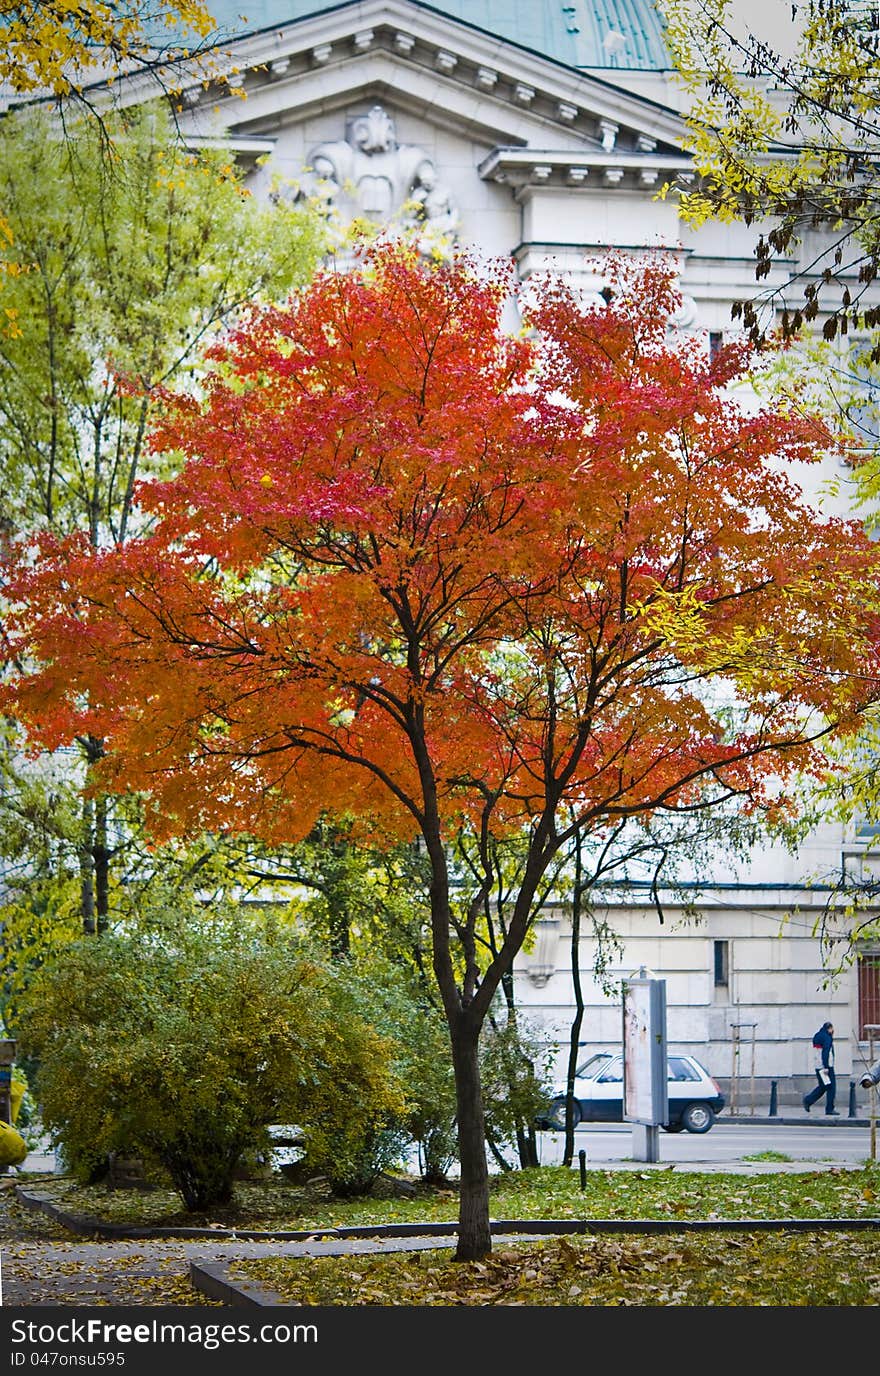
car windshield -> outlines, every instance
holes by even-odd
[[[595,1078],[608,1063],[612,1058],[611,1053],[596,1053],[576,1069],[576,1078]]]

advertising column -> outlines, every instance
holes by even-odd
[[[659,1125],[667,1123],[668,1111],[666,1005],[665,982],[642,965],[638,973],[623,982],[623,1052],[624,1056],[623,1119],[633,1124],[633,1160],[655,1162],[659,1160]]]

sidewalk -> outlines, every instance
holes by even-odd
[[[763,1123],[780,1126],[869,1127],[871,1121],[869,1117],[863,1116],[849,1117],[842,1109],[838,1116],[826,1115],[822,1112],[808,1113],[801,1108],[786,1105],[781,1114],[771,1116],[767,1113],[743,1114],[731,1115],[724,1111],[718,1117],[718,1122],[752,1125]]]

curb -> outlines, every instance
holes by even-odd
[[[308,1242],[331,1240],[421,1237],[447,1237],[457,1235],[458,1223],[408,1223],[369,1225],[303,1230],[269,1230],[233,1229],[154,1225],[133,1226],[106,1222],[86,1215],[70,1215],[46,1195],[27,1192],[21,1185],[15,1185],[15,1194],[22,1204],[30,1210],[42,1212],[68,1230],[82,1236],[133,1240],[151,1238],[233,1239],[238,1240]],[[532,1225],[524,1223],[506,1225],[524,1230]]]
[[[174,1238],[297,1241],[307,1242],[331,1238],[354,1238],[424,1236],[443,1236],[457,1232],[457,1224],[396,1224],[302,1230],[263,1230],[154,1225],[139,1226],[111,1223],[85,1215],[69,1214],[47,1196],[28,1192],[20,1185],[15,1185],[15,1194],[22,1204],[30,1210],[42,1212],[68,1230],[82,1236],[118,1239]]]
[[[83,1235],[127,1239],[174,1237],[182,1238],[317,1242],[382,1239],[428,1238],[453,1238],[458,1234],[458,1223],[411,1223],[368,1225],[303,1231],[270,1231],[197,1228],[137,1227],[107,1223],[85,1216],[68,1215],[44,1195],[29,1195],[17,1185],[16,1194],[26,1208],[43,1212],[70,1231]],[[880,1217],[864,1218],[731,1220],[727,1219],[685,1220],[676,1219],[632,1220],[623,1219],[490,1220],[491,1235],[555,1235],[621,1232],[640,1233],[671,1233],[687,1231],[762,1231],[785,1230],[799,1231],[822,1230],[853,1231],[880,1229]]]
[[[164,1237],[204,1239],[230,1237],[246,1240],[272,1239],[305,1240],[315,1237],[315,1232],[292,1233],[275,1233],[250,1230],[234,1230],[180,1226],[147,1225],[139,1226],[110,1223],[85,1215],[68,1214],[47,1196],[29,1193],[17,1184],[15,1194],[24,1207],[36,1212],[42,1212],[69,1231],[82,1236],[132,1240]]]
[[[827,1128],[870,1127],[871,1119],[867,1117],[831,1117],[829,1122],[825,1123],[823,1113],[813,1116],[805,1112],[802,1116],[792,1117],[777,1114],[772,1116],[767,1114],[724,1116],[718,1115],[717,1123],[731,1123],[756,1126],[760,1124],[791,1127],[820,1127]]]
[[[287,1302],[275,1292],[267,1289],[254,1282],[230,1279],[228,1262],[191,1262],[189,1270],[191,1282],[195,1290],[209,1298],[219,1300],[226,1305],[236,1307],[260,1306],[287,1307]]]

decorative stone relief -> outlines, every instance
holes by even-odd
[[[524,957],[526,974],[531,983],[538,987],[543,987],[548,983],[556,969],[561,924],[559,919],[544,917],[534,925],[535,936],[531,951]]]
[[[404,207],[403,219],[406,224],[423,228],[424,232],[419,244],[424,252],[430,251],[432,245],[442,238],[454,239],[458,233],[459,215],[448,189],[438,182],[435,164],[430,158],[424,157],[416,168]]]
[[[679,331],[690,331],[696,327],[698,319],[698,307],[693,297],[685,295],[681,297],[678,307],[669,318],[668,324],[670,328]]]
[[[606,119],[599,120],[599,129],[602,146],[605,151],[610,153],[614,150],[619,130],[619,126],[611,121]]]
[[[436,252],[439,241],[455,239],[460,219],[448,188],[439,181],[435,163],[419,145],[398,144],[393,119],[382,106],[377,105],[348,122],[345,139],[319,144],[309,155],[309,183],[304,189],[347,218],[364,217],[383,224],[425,229],[419,244],[424,252]]]

